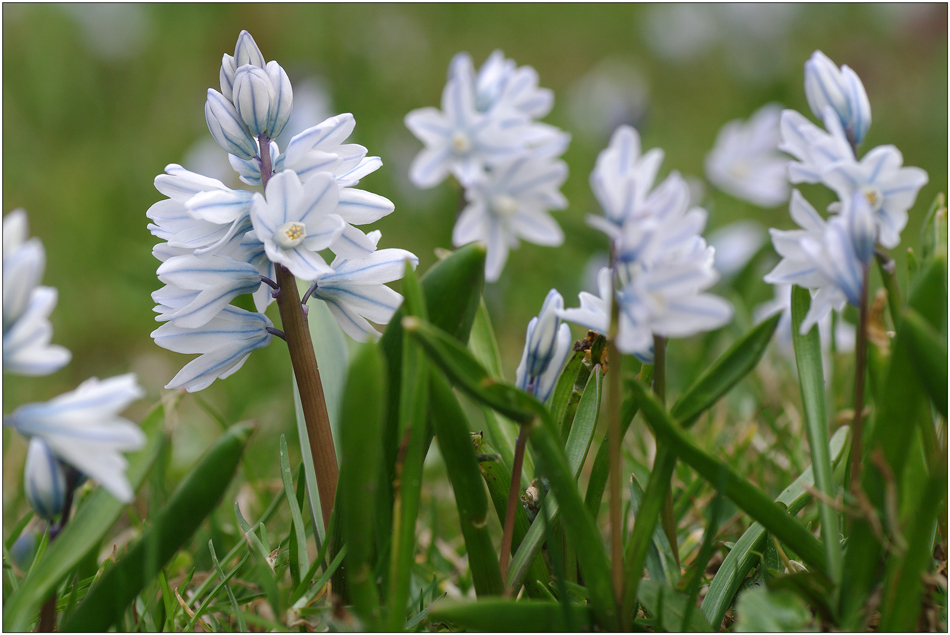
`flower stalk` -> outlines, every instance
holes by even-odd
[[[499,564],[502,579],[505,585],[505,594],[510,595],[514,590],[508,586],[508,569],[510,561],[510,553],[513,536],[515,516],[517,511],[517,503],[519,496],[520,483],[527,438],[527,430],[522,425],[516,443],[512,468],[512,477],[510,485],[501,548]]]
[[[614,590],[615,600],[618,607],[622,606],[624,579],[624,563],[621,527],[622,523],[621,510],[621,444],[620,415],[622,384],[621,354],[615,343],[619,332],[619,321],[620,303],[615,298],[610,307],[608,339],[608,356],[611,366],[607,387],[607,403],[609,446],[609,515],[611,542],[611,574]],[[612,268],[613,279],[612,288],[616,295],[617,281],[616,269]]]
[[[867,361],[868,282],[869,274],[869,265],[865,264],[863,268],[863,279],[859,312],[859,319],[855,355],[855,382],[854,415],[852,431],[851,465],[849,489],[853,491],[860,486],[860,481],[863,435],[864,388]]]
[[[314,349],[299,293],[295,276],[283,265],[275,263],[278,290],[275,294],[282,325],[299,391],[317,483],[324,526],[328,530],[336,491],[339,472],[325,398]],[[261,152],[261,171],[262,185],[266,192],[267,181],[274,174],[269,152]],[[258,136],[260,148],[269,148],[270,140],[264,133]]]

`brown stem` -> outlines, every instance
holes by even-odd
[[[315,471],[324,525],[328,530],[338,478],[338,468],[331,429],[320,375],[307,321],[303,313],[295,277],[284,266],[275,263],[280,291],[277,296],[277,302],[299,392]]]
[[[513,590],[508,587],[508,569],[510,558],[510,553],[513,536],[514,526],[520,487],[522,469],[527,437],[527,432],[522,425],[516,443],[512,469],[512,475],[509,492],[499,563],[502,580],[506,587],[505,594],[510,594]]]
[[[855,356],[856,360],[855,381],[854,415],[852,435],[850,489],[852,492],[858,486],[860,479],[862,451],[864,394],[864,388],[866,368],[867,347],[868,289],[869,266],[864,264],[858,329]]]

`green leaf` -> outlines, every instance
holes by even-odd
[[[946,257],[947,243],[947,211],[944,193],[938,193],[933,201],[921,226],[920,237],[920,244],[921,250],[920,257],[921,261],[925,262],[935,255],[942,254]]]
[[[372,559],[374,547],[373,516],[376,500],[376,490],[382,454],[381,433],[385,412],[386,380],[384,360],[375,344],[367,344],[360,349],[351,363],[341,405],[341,427],[340,431],[341,463],[338,499],[341,505],[341,524],[343,541],[348,547],[346,566],[347,584],[357,613],[367,627],[372,629],[379,619],[379,601]]]
[[[430,268],[420,280],[423,291],[429,321],[464,342],[468,339],[484,283],[484,272],[486,249],[484,244],[474,243],[461,248]],[[400,321],[407,313],[402,305],[391,319],[379,341],[379,346],[386,358],[388,387],[386,420],[382,440],[385,459],[377,505],[377,532],[379,536],[392,536],[391,515],[393,501],[392,485],[395,477],[395,465],[401,442],[399,425],[404,332]],[[431,437],[427,437],[423,454],[431,442]]]
[[[907,307],[903,312],[903,322],[907,323],[908,342],[914,362],[912,366],[916,372],[918,378],[943,416],[947,419],[948,367],[947,338],[942,335],[914,309]]]
[[[632,385],[637,393],[641,404],[641,410],[661,443],[672,450],[682,461],[691,467],[756,520],[760,522],[796,552],[802,560],[815,569],[826,573],[827,565],[822,546],[807,529],[759,489],[737,474],[726,464],[716,459],[696,446],[692,441],[672,419],[655,397],[636,381]]]
[[[430,373],[430,397],[429,410],[432,423],[452,486],[475,589],[478,596],[501,595],[504,590],[499,563],[488,528],[488,502],[470,435],[467,419],[445,377],[438,373]]]
[[[688,597],[658,581],[650,579],[641,581],[638,596],[639,601],[643,604],[644,608],[654,616],[659,618],[662,629],[669,632],[679,632],[683,630],[683,625],[686,612]],[[692,611],[689,616],[688,632],[709,632],[713,630],[699,611]]]
[[[569,464],[553,426],[537,422],[525,426],[538,461],[539,473],[549,479],[551,490],[561,509],[561,519],[567,539],[573,543],[577,551],[578,564],[589,592],[591,604],[598,623],[604,630],[618,630],[620,625],[610,574],[610,564],[599,530],[581,498],[577,488],[575,469]],[[527,537],[520,550],[525,548]]]
[[[440,600],[430,606],[430,616],[432,620],[448,622],[470,631],[497,632],[560,632],[568,629],[563,606],[558,603],[534,601],[517,601],[510,599],[497,599],[493,598],[476,602],[455,600]],[[582,630],[592,630],[592,618],[589,608],[583,605],[570,605],[573,624],[582,625]]]
[[[243,632],[247,630],[243,614],[239,607],[233,591],[227,583],[228,579],[216,555],[213,544],[213,540],[209,540],[209,548],[213,564],[218,575],[227,593],[233,614],[236,618],[238,623],[239,631]],[[231,576],[235,574],[240,565],[232,569]],[[284,446],[285,446],[284,436],[280,436]],[[164,578],[162,570],[158,573]],[[196,613],[196,619],[200,616]]]
[[[415,531],[421,493],[424,454],[427,448],[427,427],[426,410],[428,398],[428,364],[424,352],[408,333],[404,331],[402,378],[402,388],[400,396],[399,425],[401,445],[395,468],[395,480],[393,484],[394,501],[392,511],[392,547],[390,553],[389,580],[387,606],[387,629],[393,631],[402,630],[406,620],[406,607],[411,591],[412,567],[417,544]],[[423,290],[411,267],[407,264],[402,287],[405,300],[404,305],[408,314],[423,317],[427,314]]]
[[[101,488],[97,488],[89,497],[46,551],[43,558],[35,564],[30,576],[7,598],[3,608],[3,630],[8,631],[25,631],[29,629],[39,607],[56,588],[66,575],[70,573],[89,552],[96,549],[106,534],[120,516],[125,505]],[[141,485],[165,442],[164,425],[165,409],[157,405],[143,420],[141,426],[148,439],[143,449],[127,456],[129,464],[126,474],[134,491]]]
[[[455,384],[475,400],[489,406],[518,423],[526,423],[534,419],[540,411],[547,412],[537,400],[511,385],[490,376],[484,368],[463,344],[444,331],[433,325],[414,317],[405,317],[403,321],[403,328],[412,334],[428,353],[433,362],[442,369],[451,380]]]
[[[672,551],[668,538],[660,526],[655,524],[646,556],[646,566],[651,579],[663,583],[672,588],[676,587],[680,579],[680,570]],[[630,478],[631,500],[630,510],[634,517],[638,519],[640,509],[645,493],[634,475],[632,473]]]
[[[216,506],[230,482],[253,430],[251,425],[239,424],[232,427],[216,441],[184,479],[172,496],[161,514],[145,530],[139,540],[120,561],[105,573],[61,630],[104,631],[119,621],[126,607],[191,536],[203,520]]]
[[[695,420],[756,366],[764,353],[781,316],[776,314],[756,326],[731,345],[699,378],[676,402],[670,410],[672,415],[683,428],[689,428]]]
[[[792,324],[792,336],[803,403],[807,435],[811,454],[814,477],[817,488],[831,501],[837,497],[838,489],[834,482],[830,455],[828,450],[829,440],[820,336],[816,325],[805,335],[800,334],[800,327],[809,309],[811,298],[809,291],[795,285],[792,290],[791,304]],[[828,573],[834,585],[839,585],[842,577],[843,558],[839,540],[839,530],[840,520],[836,511],[827,503],[818,501],[821,523],[821,536],[829,569]],[[858,447],[851,451],[861,451]]]
[[[581,351],[576,351],[563,369],[550,399],[549,406],[552,418],[560,430],[562,439],[566,440],[572,423],[574,419],[574,414],[591,371],[590,367],[584,363],[585,353]]]
[[[742,582],[757,560],[764,548],[767,530],[757,521],[747,529],[726,556],[717,573],[711,582],[703,601],[701,609],[709,623],[716,625],[720,624]],[[812,467],[810,466],[776,498],[776,502],[786,506],[789,514],[793,516],[803,509],[810,497],[808,490],[814,483]],[[830,453],[836,466],[842,458],[848,433],[847,426],[837,430],[830,442]]]
[[[764,588],[749,589],[738,597],[737,610],[738,619],[735,628],[736,632],[791,632],[814,631],[811,612],[801,599],[791,591],[770,591]]]

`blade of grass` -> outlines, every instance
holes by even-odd
[[[291,514],[293,530],[295,534],[296,552],[296,562],[292,562],[292,567],[297,569],[297,583],[299,584],[301,572],[305,572],[309,567],[307,556],[306,536],[303,519],[294,488],[289,461],[288,450],[285,436],[281,434],[279,444],[279,459],[284,492]]]
[[[213,540],[209,540],[209,548],[213,564],[218,575],[224,585],[233,613],[238,623],[239,630],[244,633],[247,629],[243,614],[239,607],[233,591],[227,583],[225,573],[219,562],[214,549]],[[284,439],[282,434],[281,439]],[[236,572],[237,568],[233,570]]]
[[[557,603],[534,601],[517,601],[493,598],[476,602],[453,600],[440,600],[430,607],[430,615],[434,620],[452,623],[471,631],[502,632],[554,632],[567,630],[562,607]],[[586,625],[589,630],[592,621],[590,611],[586,606],[571,605],[572,616],[576,624]]]
[[[676,587],[680,579],[680,571],[674,557],[667,537],[660,527],[655,525],[646,556],[646,566],[651,579],[661,582],[672,588]],[[642,502],[645,494],[635,476],[631,474],[630,480],[631,500],[630,509],[634,517],[638,519]]]
[[[190,618],[186,630],[190,631],[194,630],[194,627],[197,622],[206,611],[210,605],[212,601],[222,589],[229,588],[227,584],[248,559],[250,554],[246,554],[230,572],[225,575],[221,576],[221,581],[214,586],[212,590],[192,616]]]
[[[811,300],[810,292],[795,285],[791,296],[792,336],[799,379],[815,484],[828,500],[834,500],[839,490],[834,482],[829,449],[829,437],[823,373],[821,344],[817,325],[806,334],[801,334],[800,327],[809,308]],[[832,506],[823,501],[819,501],[819,515],[821,522],[821,537],[829,569],[828,573],[835,589],[840,585],[843,567],[843,554],[840,546],[839,515]],[[851,451],[860,451],[856,448]]]

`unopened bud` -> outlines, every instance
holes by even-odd
[[[25,462],[24,475],[24,487],[27,499],[38,515],[46,520],[50,520],[62,512],[65,503],[67,482],[64,467],[52,453],[46,442],[37,437],[33,437],[29,443]]]
[[[815,51],[811,58],[805,64],[805,92],[809,105],[816,116],[822,119],[825,106],[830,106],[836,112],[847,135],[855,145],[860,145],[871,123],[870,103],[862,83],[855,72],[845,65],[839,69],[834,62],[820,51]]]
[[[246,160],[253,159],[257,153],[257,146],[249,131],[232,103],[217,91],[209,88],[205,109],[206,119],[210,132],[217,143],[228,152]]]
[[[235,49],[234,58],[238,68],[244,65],[252,65],[260,68],[264,68],[265,62],[263,55],[250,33],[245,30],[242,30],[237,41]]]
[[[232,98],[233,104],[240,119],[253,136],[268,132],[271,105],[274,100],[274,89],[266,71],[262,68],[250,65],[239,66],[235,74]]]
[[[270,110],[270,115],[267,127],[269,138],[276,138],[284,128],[291,115],[293,104],[293,92],[291,83],[284,69],[275,61],[271,61],[266,66],[266,72],[269,78],[273,91],[273,95]]]

